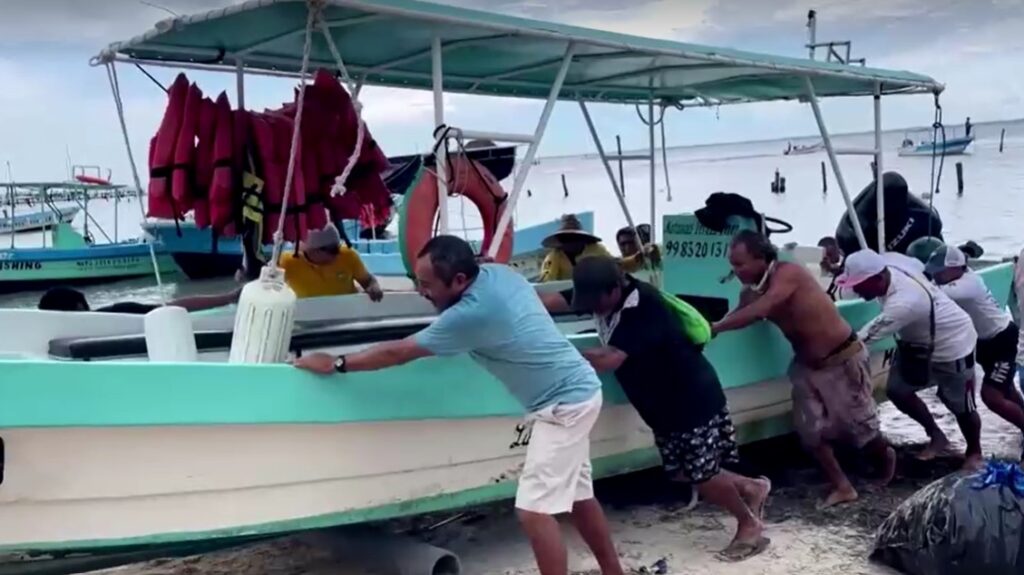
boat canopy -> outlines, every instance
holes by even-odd
[[[873,95],[879,87],[882,94],[942,92],[943,85],[925,75],[633,36],[412,0],[322,0],[322,17],[350,73],[362,84],[431,90],[433,39],[439,38],[444,55],[443,88],[448,92],[545,99],[556,82],[568,44],[573,44],[573,57],[558,99],[591,102],[646,103],[653,99],[665,104],[706,105],[808,98],[808,77],[818,97]],[[94,65],[121,60],[146,63],[233,70],[243,66],[246,72],[296,73],[301,67],[308,0],[251,0],[231,7],[161,21],[150,31],[129,40],[112,44],[91,60]],[[334,69],[335,62],[325,38],[316,33],[311,50],[311,65]]]

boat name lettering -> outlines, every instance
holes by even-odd
[[[16,271],[29,270],[38,270],[43,268],[42,262],[36,261],[2,261],[0,264],[0,270],[12,270]]]
[[[715,241],[706,241],[692,240],[680,241],[670,240],[665,243],[664,249],[666,257],[673,258],[720,258],[727,256],[727,241],[723,240]]]
[[[515,439],[509,446],[510,450],[520,447],[524,447],[529,445],[532,434],[532,425],[525,423],[521,423],[516,426],[514,431]]]
[[[82,260],[76,261],[76,266],[80,268],[102,268],[125,267],[133,265],[138,261],[138,257],[126,256],[127,257],[104,258],[98,259]]]
[[[677,235],[693,235],[716,236],[732,236],[739,231],[738,225],[729,225],[720,231],[713,230],[705,226],[698,221],[692,221],[688,220],[680,221],[673,221],[671,220],[665,223],[665,232],[666,236]]]

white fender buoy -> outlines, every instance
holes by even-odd
[[[144,317],[144,331],[148,357],[151,362],[196,362],[198,358],[196,343],[191,321],[188,312],[184,308],[175,306],[163,306],[148,312]]]
[[[238,303],[229,359],[229,363],[281,363],[286,359],[292,334],[297,297],[285,281],[283,269],[268,265],[261,270],[260,278],[247,284],[241,292]]]

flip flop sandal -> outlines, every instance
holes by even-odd
[[[763,552],[770,544],[771,540],[765,537],[761,537],[755,542],[737,542],[729,545],[728,547],[717,554],[718,559],[725,562],[740,562],[755,556]]]

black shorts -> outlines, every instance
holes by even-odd
[[[1019,334],[1019,327],[1012,321],[1007,328],[990,339],[978,341],[976,357],[984,372],[982,386],[992,386],[1006,394],[1013,389],[1013,385]]]
[[[655,442],[661,455],[663,466],[672,479],[693,484],[698,484],[708,481],[718,474],[723,466],[739,464],[738,445],[735,438],[736,431],[727,408],[723,410],[711,418],[707,423],[689,431],[654,432]]]

